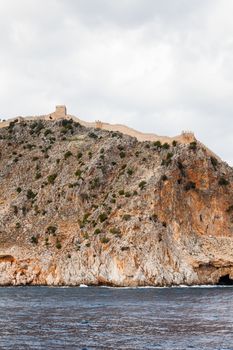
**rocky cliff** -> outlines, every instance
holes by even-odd
[[[233,277],[233,172],[231,167],[212,156],[204,147],[194,141],[186,144],[175,141],[171,144],[156,142],[140,142],[135,138],[117,132],[85,127],[72,120],[63,119],[53,121],[39,120],[11,122],[9,126],[0,129],[0,285],[14,284],[79,285],[78,284],[127,286],[197,284],[219,283],[222,277],[229,280]]]

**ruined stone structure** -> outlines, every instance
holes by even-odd
[[[187,141],[187,142],[191,142],[196,141],[196,139],[194,133],[191,131],[182,131],[182,135],[183,139]]]
[[[75,116],[67,114],[67,109],[65,105],[57,105],[55,112],[46,115],[25,117],[26,118],[17,117],[19,123],[24,120],[34,120],[38,119],[43,120],[52,120],[67,119],[71,119],[77,122],[86,127],[117,132],[134,137],[136,137],[138,141],[150,141],[152,142],[159,141],[162,143],[167,143],[171,144],[174,140],[180,143],[184,144],[188,144],[192,142],[199,142],[200,146],[204,147],[208,152],[211,156],[215,157],[220,160],[221,159],[204,145],[198,141],[192,131],[183,131],[180,135],[172,137],[164,136],[160,136],[153,133],[143,133],[139,131],[133,129],[127,126],[119,124],[112,124],[104,122],[97,120],[94,122],[90,122],[84,121]],[[13,118],[0,122],[0,128],[8,126],[12,121],[15,122],[16,118]]]
[[[103,123],[100,121],[98,120],[94,123],[96,124],[96,128],[99,129],[103,129]]]
[[[50,115],[52,120],[57,119],[61,119],[66,118],[67,114],[67,110],[65,105],[59,105],[57,106],[56,107],[56,108],[55,112]]]

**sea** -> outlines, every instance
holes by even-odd
[[[0,349],[80,349],[84,350],[93,349],[145,349],[182,350],[186,349],[211,350],[233,350],[233,287],[214,287],[138,288],[76,287],[34,287],[0,287]]]

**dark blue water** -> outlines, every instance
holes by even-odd
[[[37,287],[14,287],[12,288],[0,288],[0,349],[140,349],[154,349],[173,350],[178,349],[233,350],[233,288],[194,288],[148,289],[119,289],[97,288],[59,288]]]

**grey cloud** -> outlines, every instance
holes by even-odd
[[[70,1],[62,0],[65,7],[70,9],[73,15],[82,18],[86,22],[90,24],[103,24],[108,23],[118,25],[124,25],[127,27],[142,25],[154,20],[170,21],[175,22],[188,16],[194,12],[198,11],[198,7],[203,6],[203,1],[199,0],[194,1],[178,0],[174,1],[168,0],[126,0],[120,1],[98,0],[96,1],[90,0]],[[208,0],[205,2],[209,4]]]

